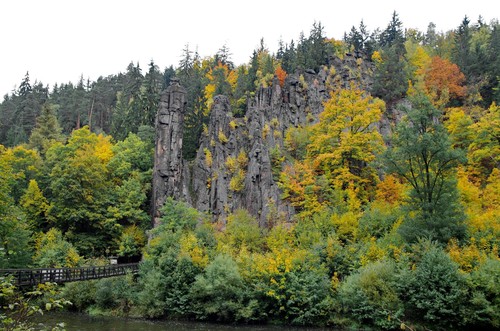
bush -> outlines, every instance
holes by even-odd
[[[36,238],[35,243],[36,251],[33,260],[38,267],[75,267],[79,265],[81,258],[72,244],[65,240],[60,230],[52,228],[45,233],[40,233]]]
[[[228,216],[226,230],[220,240],[229,247],[237,252],[238,252],[244,247],[252,252],[257,252],[261,250],[263,245],[263,241],[262,230],[259,226],[259,222],[247,211],[243,209],[240,209]]]
[[[193,230],[198,223],[201,219],[201,216],[197,210],[191,207],[184,202],[176,201],[169,196],[161,209],[161,224],[150,232],[154,235],[168,229],[176,231],[189,230]]]
[[[61,296],[72,302],[72,306],[68,307],[72,310],[75,310],[79,312],[84,312],[88,310],[91,306],[95,304],[96,292],[96,285],[97,281],[93,280],[89,281],[84,281],[67,283],[62,290]]]
[[[256,305],[255,301],[250,300],[247,296],[246,286],[239,272],[236,262],[229,255],[218,255],[207,267],[204,273],[196,277],[196,279],[190,291],[190,295],[193,301],[194,313],[198,319],[226,322],[244,321],[252,319]]]
[[[423,250],[420,259],[413,270],[407,270],[401,273],[397,284],[402,301],[405,303],[405,313],[407,319],[418,322],[433,328],[439,328],[446,329],[455,328],[459,325],[465,302],[466,294],[465,278],[459,271],[458,265],[452,261],[446,253],[434,243]]]
[[[262,316],[276,323],[298,325],[325,325],[328,321],[332,305],[330,287],[330,281],[324,269],[315,267],[315,262],[310,263],[306,260],[314,259],[312,255],[303,256],[298,252],[284,251],[290,255],[277,256],[267,262],[272,266],[255,281]]]
[[[192,314],[192,303],[190,299],[189,292],[195,280],[195,277],[201,272],[201,268],[193,263],[191,259],[185,257],[180,259],[173,251],[160,256],[156,264],[151,260],[141,263],[138,299],[139,310],[145,317],[156,318],[168,316],[173,317],[188,316]]]
[[[484,329],[500,328],[500,262],[498,259],[488,258],[480,267],[469,275],[467,281],[470,291],[468,302],[464,316],[464,323],[472,327]]]
[[[339,286],[338,298],[341,304],[341,312],[349,315],[358,323],[362,325],[370,325],[385,329],[392,329],[401,324],[397,319],[401,316],[403,306],[398,296],[395,284],[396,282],[396,268],[394,262],[388,260],[384,260],[369,264],[361,268],[355,273],[347,277],[345,281]]]
[[[113,289],[114,279],[109,278],[107,279],[103,279],[98,281],[96,285],[95,300],[97,307],[104,309],[115,308],[115,302],[114,293]]]

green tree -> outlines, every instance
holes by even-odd
[[[263,241],[262,230],[259,226],[258,220],[253,217],[246,210],[240,209],[228,216],[226,230],[223,237],[220,239],[221,243],[227,244],[230,248],[235,250],[236,254],[243,248],[253,252],[257,252],[262,250],[262,245]]]
[[[380,43],[382,47],[389,47],[396,46],[401,51],[405,40],[403,26],[398,14],[394,10],[391,20],[388,25],[386,29],[380,34]]]
[[[51,147],[47,152],[46,162],[49,169],[47,197],[52,203],[47,216],[54,221],[54,225],[65,233],[70,241],[75,244],[80,252],[88,256],[103,254],[107,247],[115,245],[114,241],[120,234],[121,230],[113,218],[107,218],[107,208],[112,202],[112,190],[114,186],[110,181],[109,172],[106,166],[113,154],[111,148],[110,138],[94,134],[86,126],[73,132],[66,145],[58,144]]]
[[[373,94],[378,97],[382,98],[388,105],[388,109],[393,104],[404,96],[408,86],[405,73],[405,62],[403,56],[397,46],[395,45],[381,49],[381,62],[377,62],[374,74]]]
[[[149,69],[145,76],[141,87],[139,96],[141,109],[143,114],[141,124],[146,125],[153,127],[155,126],[155,120],[159,102],[162,83],[162,76],[157,66],[152,59],[149,65]]]
[[[41,174],[41,169],[43,165],[43,161],[37,151],[31,149],[27,149],[24,144],[15,147],[7,149],[0,157],[9,164],[13,175],[12,180],[10,193],[16,203],[18,203],[20,198],[26,190],[31,179],[37,179]]]
[[[391,145],[385,154],[385,160],[389,173],[395,173],[405,179],[411,186],[410,200],[408,205],[409,215],[400,229],[403,236],[409,241],[413,241],[420,236],[428,237],[445,243],[452,237],[463,238],[465,229],[463,223],[464,215],[459,205],[455,178],[456,166],[465,160],[462,151],[452,149],[448,134],[441,122],[441,115],[425,95],[417,95],[411,99],[411,107],[403,109],[406,114],[397,127],[391,139]]]
[[[128,132],[128,127],[127,118],[128,114],[133,111],[133,99],[128,99],[122,91],[118,91],[116,95],[116,103],[113,114],[112,125],[111,132],[114,137],[119,140],[123,140],[127,136]]]
[[[47,103],[43,105],[40,116],[37,119],[37,123],[35,127],[32,131],[29,140],[29,146],[37,150],[43,155],[49,147],[55,142],[63,142],[64,138],[62,134],[62,130],[57,119],[55,106]]]

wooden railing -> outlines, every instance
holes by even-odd
[[[87,280],[104,278],[118,276],[127,274],[128,272],[137,273],[139,268],[139,263],[131,263],[129,264],[120,264],[101,266],[88,267],[70,268],[49,268],[27,269],[0,269],[0,276],[13,276],[14,285],[19,286],[29,286],[49,282],[61,283]]]

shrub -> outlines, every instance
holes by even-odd
[[[190,291],[190,295],[193,301],[194,313],[198,319],[231,322],[252,319],[256,303],[247,297],[246,285],[243,280],[239,272],[236,262],[229,255],[218,255],[207,267],[204,273],[196,277],[196,279]]]
[[[45,233],[40,233],[35,240],[35,245],[36,251],[33,259],[36,265],[40,267],[76,267],[80,262],[81,258],[72,244],[65,240],[60,230],[53,228]]]
[[[80,312],[88,311],[87,310],[91,305],[95,304],[96,290],[96,285],[97,281],[93,280],[89,281],[74,282],[67,283],[62,290],[61,296],[72,302],[72,306],[70,306],[70,309]]]
[[[405,303],[405,311],[406,317],[410,320],[418,322],[433,328],[442,328],[444,329],[455,328],[460,324],[461,313],[463,312],[466,294],[465,280],[463,275],[459,271],[458,265],[452,261],[446,253],[435,244],[426,246],[419,260],[416,264],[414,270],[407,270],[401,273],[397,284],[402,301]]]
[[[201,219],[201,216],[197,210],[191,207],[184,202],[176,201],[169,196],[161,209],[161,221],[160,225],[151,231],[152,236],[159,234],[167,230],[181,231],[184,230],[193,230]]]
[[[328,322],[332,303],[330,293],[330,282],[324,269],[316,269],[304,262],[300,263],[296,263],[289,269],[281,264],[275,272],[267,273],[260,277],[257,281],[256,287],[260,305],[264,316],[274,322],[295,325],[323,325]]]
[[[229,186],[230,190],[234,191],[235,192],[239,192],[243,190],[245,186],[245,178],[246,174],[244,170],[242,169],[238,169],[238,170],[233,176],[230,181]]]
[[[400,325],[397,319],[401,316],[402,310],[402,304],[398,297],[395,285],[396,279],[396,268],[394,262],[388,260],[384,260],[369,264],[361,268],[355,273],[347,277],[345,281],[339,286],[338,298],[342,306],[341,313],[345,313],[351,316],[358,323],[365,325],[370,325],[385,329],[391,329]]]
[[[496,328],[500,328],[500,260],[493,258],[488,258],[485,262],[480,265],[478,269],[472,272],[467,279],[467,283],[470,290],[466,312],[464,315],[464,323],[471,327],[485,329]]]

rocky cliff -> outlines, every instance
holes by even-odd
[[[279,156],[283,148],[285,132],[291,127],[297,127],[318,121],[318,115],[323,111],[323,104],[332,89],[346,87],[353,81],[367,89],[371,86],[371,63],[347,54],[343,59],[336,58],[331,60],[331,66],[322,68],[319,73],[309,70],[288,76],[282,87],[276,77],[271,87],[258,89],[253,97],[249,99],[246,116],[242,118],[233,118],[228,97],[220,95],[215,97],[210,114],[208,129],[204,133],[195,159],[189,163],[181,159],[182,151],[182,127],[185,108],[185,91],[176,81],[163,93],[157,118],[157,130],[155,164],[153,185],[154,217],[159,217],[158,211],[168,195],[186,201],[199,210],[213,215],[214,220],[224,220],[228,214],[239,208],[244,208],[257,217],[262,226],[269,225],[270,220],[276,217],[290,219],[294,213],[294,208],[282,200],[276,177],[285,159]]]

